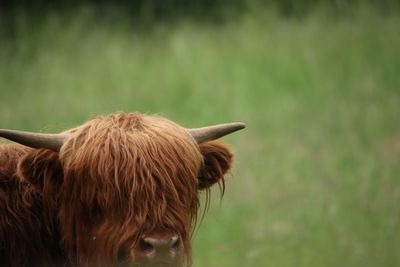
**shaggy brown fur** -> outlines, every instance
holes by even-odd
[[[180,126],[166,119],[155,116],[147,116],[136,113],[120,113],[108,116],[99,116],[74,129],[67,131],[71,134],[59,153],[44,149],[34,149],[16,145],[0,145],[0,266],[51,266],[61,264],[67,264],[83,266],[100,266],[112,265],[122,260],[136,265],[140,262],[131,252],[144,234],[158,232],[169,232],[178,235],[182,239],[184,250],[181,261],[189,264],[191,256],[190,236],[196,223],[199,200],[199,190],[208,190],[212,184],[219,183],[223,193],[224,185],[223,175],[231,168],[232,152],[222,143],[212,141],[197,145],[191,136]]]

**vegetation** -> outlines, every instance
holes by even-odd
[[[249,128],[224,139],[236,150],[236,163],[223,200],[219,201],[218,190],[214,191],[211,208],[194,238],[194,266],[271,266],[275,267],[344,266],[376,267],[400,265],[400,180],[400,37],[399,32],[400,18],[396,12],[385,15],[365,4],[342,16],[332,15],[328,8],[316,8],[303,16],[286,16],[270,8],[248,9],[239,16],[216,23],[185,18],[169,23],[155,22],[148,29],[117,8],[101,12],[87,4],[75,10],[47,12],[42,18],[19,10],[12,19],[4,20],[0,40],[0,126],[4,128],[56,132],[79,124],[95,113],[105,114],[122,110],[161,114],[188,127],[231,121],[245,121]]]

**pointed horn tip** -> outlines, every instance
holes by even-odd
[[[246,128],[246,124],[241,122],[231,122],[233,123],[229,123],[225,124],[227,128],[228,126],[232,131],[236,131],[241,130],[245,128]]]
[[[236,126],[238,129],[239,130],[246,128],[246,124],[242,122],[236,122],[236,124],[235,122]]]

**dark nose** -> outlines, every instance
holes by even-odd
[[[174,259],[180,247],[180,240],[178,236],[174,235],[169,237],[161,237],[147,236],[142,238],[139,242],[139,250],[149,258],[161,257],[164,258]]]

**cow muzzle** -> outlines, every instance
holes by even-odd
[[[146,235],[140,238],[140,239],[136,246],[133,248],[132,255],[141,266],[181,266],[181,262],[183,257],[184,251],[183,243],[181,239],[178,235]]]

